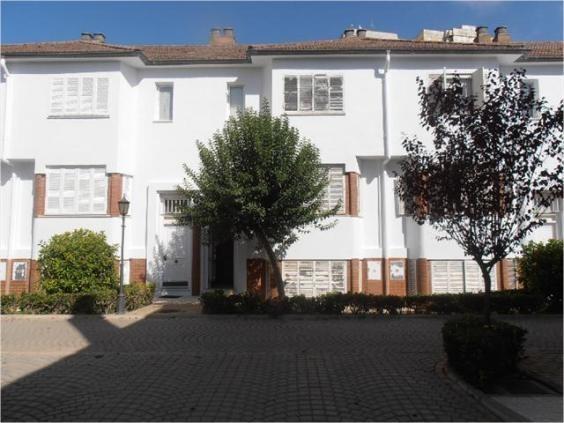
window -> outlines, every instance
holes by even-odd
[[[189,204],[189,200],[187,198],[183,197],[176,193],[161,193],[161,213],[163,217],[165,225],[178,225],[177,218],[183,207],[185,207]]]
[[[304,295],[308,297],[322,295],[331,292],[346,292],[347,288],[346,267],[346,261],[334,261],[325,260],[321,261],[282,261],[282,271],[287,295],[291,296],[298,295]]]
[[[51,98],[51,116],[108,116],[109,81],[108,77],[58,77],[53,79],[52,83]]]
[[[528,94],[532,93],[535,101],[538,101],[539,97],[538,92],[539,94],[538,81],[539,80],[533,79],[525,79],[524,81],[523,79],[524,86],[523,88],[527,95]],[[539,116],[539,112],[535,107],[531,107],[529,111],[530,116],[534,118],[538,118]]]
[[[169,83],[157,83],[158,99],[157,121],[173,121],[173,85]]]
[[[470,75],[458,75],[460,82],[462,86],[463,94],[466,97],[473,95],[473,91],[472,76]],[[444,78],[447,88],[451,88],[455,78],[455,74],[446,74]]]
[[[107,178],[104,167],[81,167],[77,168],[65,167],[47,168],[46,214],[107,214]]]
[[[12,267],[12,280],[15,281],[22,281],[26,280],[27,270],[27,262],[21,261],[14,261]]]
[[[403,216],[406,214],[405,211],[405,204],[401,199],[397,191],[399,182],[398,179],[394,179],[394,193],[395,203],[396,215],[399,216]]]
[[[343,76],[314,75],[302,75],[300,76],[286,76],[284,79],[284,111],[317,112],[336,112],[343,111]]]
[[[325,191],[322,206],[323,210],[329,210],[340,204],[338,213],[342,214],[345,213],[345,176],[343,167],[327,167],[329,184]]]
[[[230,112],[230,116],[236,116],[238,111],[243,111],[245,107],[244,90],[243,86],[229,86],[229,98]]]

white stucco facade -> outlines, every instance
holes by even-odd
[[[185,272],[189,290],[195,283],[203,290],[208,289],[213,258],[204,238],[196,244],[192,233],[179,235],[176,241],[181,247],[160,244],[166,231],[174,231],[163,216],[163,200],[184,179],[183,162],[192,168],[198,166],[196,141],[206,141],[223,126],[230,113],[229,90],[231,86],[243,87],[245,107],[259,108],[262,98],[269,100],[274,115],[287,113],[291,124],[319,148],[323,163],[342,166],[346,174],[357,174],[357,211],[337,216],[334,228],[303,235],[285,254],[283,261],[347,261],[347,290],[368,286],[370,261],[380,261],[383,265],[381,280],[389,279],[387,259],[403,259],[405,264],[402,282],[406,287],[417,266],[409,260],[468,260],[454,242],[438,242],[432,230],[398,214],[393,188],[395,171],[403,154],[401,143],[405,136],[416,135],[429,142],[429,136],[419,125],[416,77],[429,78],[442,72],[472,74],[482,69],[498,68],[505,72],[525,66],[529,76],[538,80],[539,95],[555,105],[564,98],[561,63],[515,63],[521,54],[403,54],[392,51],[371,54],[265,55],[251,58],[248,63],[215,63],[151,65],[130,57],[79,57],[62,59],[51,57],[6,57],[0,85],[1,122],[0,257],[5,260],[36,260],[39,244],[56,234],[77,228],[104,231],[111,243],[120,243],[121,218],[114,213],[66,214],[33,213],[38,190],[36,175],[45,175],[53,167],[103,167],[106,173],[130,177],[131,210],[126,219],[125,259],[141,260],[147,279],[161,287],[166,277],[163,262],[173,260],[179,267],[166,272]],[[340,75],[343,82],[343,109],[337,113],[309,112],[285,112],[284,107],[284,78],[288,75],[320,75]],[[50,111],[53,79],[59,77],[108,78],[107,114],[101,116],[53,116]],[[235,242],[232,253],[232,283],[225,286],[239,292],[248,288],[248,259],[259,257],[252,242]],[[173,87],[172,120],[157,120],[159,83]],[[553,224],[533,234],[532,239],[562,238],[562,212],[558,212]],[[198,271],[194,273],[195,259],[199,260]],[[192,250],[196,245],[201,249],[195,256]],[[384,293],[394,293],[393,289],[382,288]]]

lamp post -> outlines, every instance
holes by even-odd
[[[118,314],[123,314],[125,311],[124,279],[124,247],[125,225],[125,218],[128,212],[130,203],[124,194],[122,198],[118,203],[120,215],[122,216],[122,223],[121,246],[120,276],[120,287],[118,299]]]

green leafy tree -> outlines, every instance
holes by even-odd
[[[491,271],[497,262],[518,249],[529,233],[544,223],[543,212],[556,199],[562,197],[563,121],[563,103],[556,108],[549,107],[545,100],[536,100],[534,91],[527,85],[524,71],[515,71],[506,75],[491,71],[484,88],[485,100],[479,105],[474,97],[465,95],[461,79],[457,76],[451,86],[442,87],[440,79],[428,88],[419,78],[420,117],[422,125],[431,132],[434,149],[429,151],[418,138],[406,138],[403,144],[407,154],[401,165],[401,175],[397,189],[407,212],[420,224],[427,222],[442,234],[440,238],[455,240],[480,267],[485,286],[485,315],[488,322],[490,318]]]
[[[108,245],[104,232],[95,232],[85,229],[78,229],[73,231],[55,235],[47,242],[41,242],[38,260],[38,264],[41,280],[41,288],[48,293],[78,293],[117,288],[118,278],[115,265],[117,246]]]
[[[208,145],[198,142],[200,168],[196,170],[184,165],[186,176],[184,186],[178,189],[189,199],[179,218],[181,223],[188,223],[216,229],[236,239],[243,237],[257,240],[259,247],[265,251],[272,267],[279,296],[285,297],[283,279],[277,263],[279,254],[297,240],[297,234],[306,232],[313,227],[325,229],[331,226],[321,222],[336,213],[339,205],[329,211],[323,208],[324,193],[328,184],[327,171],[321,164],[318,149],[312,144],[299,136],[298,130],[290,126],[287,117],[273,117],[267,105],[258,112],[249,109],[229,119],[222,130],[213,135]]]

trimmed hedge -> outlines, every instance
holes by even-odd
[[[443,342],[449,363],[467,382],[482,388],[488,386],[497,378],[516,370],[518,361],[523,357],[526,330],[504,322],[493,321],[487,326],[483,317],[473,316],[465,316],[447,321],[442,330]]]
[[[479,313],[483,312],[484,294],[447,294],[403,297],[365,294],[361,293],[332,293],[317,297],[294,296],[289,298],[264,300],[255,295],[247,293],[226,296],[222,290],[207,292],[201,295],[202,312],[206,314],[272,314],[276,315],[288,313],[301,314],[328,314],[339,315],[344,313],[357,315],[370,314],[432,314]],[[492,311],[502,314],[518,313],[523,314],[542,312],[546,306],[542,296],[526,293],[522,291],[500,291],[492,293],[491,302]]]
[[[28,314],[108,314],[117,312],[118,290],[100,290],[94,292],[74,294],[61,293],[49,294],[42,292],[26,293],[19,295],[4,295],[0,297],[0,313],[5,314],[13,314],[17,313]],[[155,288],[153,284],[144,285],[140,284],[132,284],[124,287],[126,299],[126,307],[128,312],[152,303]]]

